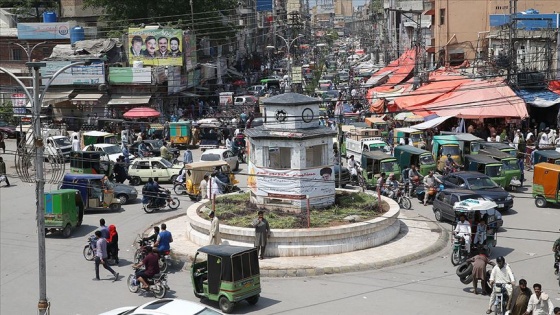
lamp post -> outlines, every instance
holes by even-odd
[[[49,307],[49,303],[47,299],[46,284],[46,260],[45,237],[44,198],[44,187],[45,183],[43,165],[43,156],[44,152],[40,116],[41,105],[47,90],[56,77],[68,69],[75,66],[90,63],[87,61],[72,63],[63,67],[54,73],[49,79],[41,95],[39,95],[40,81],[41,79],[40,68],[47,66],[45,62],[27,62],[26,65],[32,72],[32,77],[17,77],[6,69],[0,66],[0,71],[5,73],[17,82],[19,86],[23,89],[26,95],[32,103],[33,113],[33,119],[34,145],[36,146],[35,165],[36,171],[35,175],[36,189],[36,213],[38,241],[39,279],[39,291],[38,314],[42,315],[47,314]],[[20,79],[32,79],[32,86],[28,88]]]
[[[25,42],[26,46],[24,46],[21,44],[15,42],[11,43],[18,46],[26,53],[27,57],[27,61],[30,62],[31,62],[31,58],[33,50],[39,46],[48,43],[45,41],[35,44],[31,49],[29,43]]]
[[[292,41],[291,37],[287,37],[289,38],[287,39],[282,36],[278,34],[275,34],[283,40],[286,45],[287,49],[288,57],[288,84],[286,85],[285,92],[289,92],[291,91],[292,77],[292,60],[290,51],[290,47],[292,46],[295,41],[302,37],[304,37],[304,35],[300,34],[295,38]]]

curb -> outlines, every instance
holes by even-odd
[[[263,269],[261,266],[260,273],[261,277],[298,277],[319,276],[333,274],[338,274],[363,271],[372,270],[376,270],[406,263],[417,260],[436,253],[440,251],[446,247],[449,240],[449,233],[436,222],[432,221],[427,221],[431,229],[440,233],[439,238],[431,245],[417,252],[396,258],[364,264],[363,263],[333,267],[328,267],[324,268],[320,267],[275,269]],[[188,262],[184,265],[183,270],[189,270],[189,262],[193,260],[194,255],[185,254],[176,252],[174,256],[177,260]],[[419,216],[428,220],[426,217],[419,215]],[[173,217],[179,217],[181,215]]]

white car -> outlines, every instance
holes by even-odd
[[[238,158],[231,150],[227,149],[210,149],[204,151],[200,157],[200,161],[225,161],[229,166],[231,170],[237,171],[239,168],[239,163]]]
[[[161,315],[208,315],[223,314],[202,304],[180,299],[167,298],[165,299],[154,300],[137,307],[131,306],[123,307],[99,314],[100,315]]]
[[[123,151],[119,145],[113,144],[100,143],[98,144],[92,144],[84,147],[83,151],[101,151],[107,154],[110,160],[111,161],[116,163],[118,158],[123,155]],[[130,160],[134,160],[134,156],[130,155]]]

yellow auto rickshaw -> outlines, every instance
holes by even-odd
[[[535,205],[540,208],[544,208],[549,204],[560,204],[560,165],[544,162],[535,164],[534,168],[533,185],[532,194],[535,199]]]
[[[197,162],[185,165],[185,178],[184,185],[176,185],[174,190],[177,195],[187,194],[192,201],[200,201],[203,197],[200,191],[200,184],[204,177],[206,175],[210,176],[213,172],[218,171],[227,175],[229,182],[223,191],[223,193],[228,193],[238,191],[240,190],[236,185],[238,182],[226,161],[209,161],[205,162]],[[209,185],[207,189],[210,189]]]

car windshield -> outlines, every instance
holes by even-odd
[[[501,166],[496,165],[494,166],[487,166],[486,169],[486,175],[490,176],[491,177],[497,177],[501,175]]]
[[[390,173],[399,173],[399,167],[397,162],[395,161],[388,161],[386,162],[382,162],[381,165],[381,172]]]
[[[517,160],[513,159],[509,160],[502,160],[502,164],[504,171],[513,170],[518,170],[520,169],[518,163],[517,165]]]
[[[450,153],[453,157],[454,156],[460,155],[460,150],[458,146],[443,146],[442,149],[442,156],[446,156]]]
[[[103,148],[103,151],[108,154],[110,155],[115,154],[122,154],[122,149],[118,146],[114,145],[116,146],[108,146]]]
[[[218,154],[208,153],[210,154],[203,154],[201,157],[201,161],[219,161],[220,159],[220,155]]]
[[[421,140],[422,136],[422,134],[418,133],[412,133],[414,134],[410,134],[410,139],[411,139],[415,142],[417,142]]]
[[[430,165],[435,164],[435,162],[432,156],[433,155],[427,154],[423,155],[422,154],[419,158],[421,166],[422,165]]]
[[[54,142],[59,146],[65,146],[72,145],[71,141],[68,138],[64,137],[62,138],[60,138],[54,139]]]
[[[390,152],[390,147],[387,145],[382,143],[380,144],[370,144],[369,147],[370,151],[375,152],[373,151],[384,152]]]
[[[492,179],[483,177],[479,177],[477,178],[471,178],[467,179],[467,181],[471,190],[486,189],[499,187]]]
[[[152,148],[157,149],[161,148],[162,144],[163,146],[163,142],[162,140],[158,140],[156,141],[150,142],[150,146],[151,144]]]
[[[168,168],[172,168],[173,166],[173,164],[167,160],[162,158],[160,161],[160,162]]]

